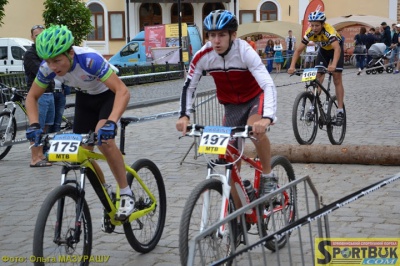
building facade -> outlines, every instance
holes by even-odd
[[[262,36],[271,36],[275,38],[285,38],[288,30],[292,29],[295,37],[301,39],[301,27],[305,11],[311,0],[226,0],[222,1],[212,0],[182,0],[181,5],[182,22],[197,24],[204,37],[202,22],[204,18],[210,11],[217,9],[226,9],[236,14],[240,23],[239,30],[239,37],[245,37],[250,35],[260,40],[257,48],[262,49]],[[92,22],[95,28],[83,45],[92,47],[107,56],[115,53],[147,25],[178,23],[178,0],[82,0],[92,12]],[[399,22],[399,0],[326,0],[323,1],[324,9],[329,21],[333,21],[335,28],[340,29],[351,38],[360,26],[372,27],[378,27],[383,20],[390,24]],[[0,30],[0,37],[21,37],[30,39],[30,29],[33,25],[44,24],[42,14],[44,8],[42,0],[11,0],[5,7],[5,15]]]

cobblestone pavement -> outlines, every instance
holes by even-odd
[[[201,159],[194,160],[192,150],[181,166],[179,163],[192,142],[189,138],[177,139],[180,135],[175,129],[176,116],[157,120],[129,125],[127,129],[126,162],[133,162],[140,158],[149,158],[157,164],[163,175],[167,192],[167,217],[163,235],[157,247],[149,254],[139,254],[130,247],[123,234],[106,234],[100,230],[102,209],[90,185],[87,185],[87,199],[91,211],[94,229],[92,256],[111,256],[106,265],[151,265],[166,266],[179,265],[178,239],[180,218],[184,204],[194,186],[205,178],[205,162]],[[26,144],[20,144],[13,147],[8,155],[0,163],[0,258],[13,257],[28,258],[32,253],[32,240],[35,223],[39,209],[46,196],[60,181],[60,167],[55,165],[47,168],[29,168],[30,153]],[[396,146],[400,145],[399,114],[398,75],[384,74],[356,76],[355,70],[350,69],[345,71],[344,79],[346,108],[348,117],[348,127],[344,145],[385,145]],[[399,237],[400,231],[399,182],[395,182],[331,213],[329,218],[332,237]],[[326,203],[329,203],[377,181],[400,172],[400,166],[317,164],[293,164],[297,178],[308,174]],[[278,122],[268,133],[273,144],[286,143],[296,144],[291,125],[291,112],[294,99],[302,89],[302,84],[284,85],[291,83],[297,83],[300,79],[296,76],[290,77],[286,74],[272,74],[278,88]],[[154,99],[179,95],[183,80],[132,87],[132,101],[137,102]],[[141,117],[164,112],[174,111],[178,109],[178,101],[127,110],[125,115]],[[324,131],[319,131],[315,144],[329,144],[328,138]],[[204,77],[202,90],[214,87],[210,77]],[[107,166],[102,163],[101,165],[109,182],[113,182],[113,178]],[[32,265],[28,261],[16,263],[2,261],[1,265]],[[256,265],[262,265],[261,258]],[[22,130],[19,135],[24,136]]]

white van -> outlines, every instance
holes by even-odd
[[[33,43],[31,40],[23,38],[0,38],[0,73],[24,72],[23,63],[23,58],[26,51]]]

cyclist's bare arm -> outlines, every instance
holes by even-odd
[[[25,101],[29,122],[29,124],[38,123],[39,123],[38,104],[38,99],[42,96],[45,91],[45,89],[40,87],[36,82],[33,82],[31,87],[27,95],[26,102]]]
[[[300,43],[294,52],[290,67],[289,66],[288,73],[289,74],[293,74],[295,71],[295,67],[296,63],[304,49],[306,48],[306,45],[304,43],[300,42]]]
[[[105,79],[104,83],[109,89],[115,93],[115,98],[113,108],[111,113],[108,119],[113,121],[116,123],[120,118],[125,111],[127,106],[130,99],[130,93],[128,89],[124,83],[119,78],[115,73],[112,73],[110,77],[106,80]]]

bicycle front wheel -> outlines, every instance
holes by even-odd
[[[15,118],[11,116],[10,112],[6,111],[2,111],[4,112],[0,112],[0,144],[4,144],[6,142],[10,141],[15,140],[17,128],[16,122]],[[4,158],[8,153],[11,150],[12,146],[0,146],[0,160]],[[9,123],[12,118],[11,125],[11,127],[8,127]]]
[[[296,97],[293,108],[292,113],[292,124],[295,137],[298,143],[302,145],[307,144],[312,144],[316,137],[318,126],[318,113],[317,108],[313,108],[313,103],[314,97],[311,93],[307,92],[302,92]]]
[[[209,234],[202,239],[195,243],[192,242],[197,235],[206,229],[212,226],[220,220],[222,196],[222,184],[220,180],[214,179],[207,179],[197,185],[190,195],[184,207],[180,223],[179,242],[179,249],[181,265],[188,265],[190,243],[196,245],[195,250],[194,257],[189,258],[193,260],[193,265],[208,265],[212,262],[230,255],[232,251],[232,243],[231,238],[236,240],[237,232],[237,223],[235,218],[230,224],[223,225],[225,231],[221,232],[222,226],[216,228]],[[232,199],[230,201],[228,213],[230,213],[236,210]],[[233,264],[230,261],[228,265]]]
[[[265,218],[261,224],[261,237],[266,236],[268,232],[275,232],[283,228],[295,220],[296,197],[295,192],[295,188],[288,188],[288,189],[271,201],[266,207],[262,209],[262,213],[270,213],[264,216]],[[293,168],[290,162],[286,157],[280,155],[272,157],[271,162],[272,171],[278,178],[278,188],[282,187],[295,180],[295,176]],[[284,247],[288,241],[289,235],[284,235],[266,242],[265,241],[264,246],[271,251],[275,251]]]
[[[58,259],[69,256],[74,256],[82,258],[89,258],[91,254],[92,242],[92,223],[88,205],[84,199],[82,213],[78,211],[79,207],[78,203],[80,200],[79,192],[75,187],[68,185],[64,185],[56,188],[49,194],[43,203],[38,215],[35,227],[33,241],[33,255],[37,260],[33,265],[44,265],[51,262],[40,261],[55,257],[59,265],[66,264]],[[89,265],[89,261],[84,259],[76,264],[79,265]],[[81,223],[78,226],[77,219],[79,215]]]
[[[157,166],[151,161],[146,159],[142,159],[135,162],[131,167],[131,168],[135,170],[154,196],[155,196],[157,203],[155,209],[144,216],[135,220],[130,223],[124,223],[124,229],[126,237],[132,248],[138,252],[145,253],[149,252],[155,248],[161,237],[164,227],[166,215],[166,195],[165,188],[162,176]],[[128,183],[132,189],[135,200],[135,206],[137,210],[148,208],[153,203],[147,193],[146,193],[138,182],[133,182],[134,178],[129,172],[127,175]]]
[[[328,123],[327,127],[327,131],[328,137],[332,145],[341,145],[343,142],[345,137],[347,120],[346,115],[345,107],[343,104],[343,111],[344,115],[343,122],[341,125],[336,125],[335,120],[337,119],[335,119],[337,112],[337,100],[336,96],[333,96],[330,100],[328,104],[328,115],[330,115],[330,123]]]

